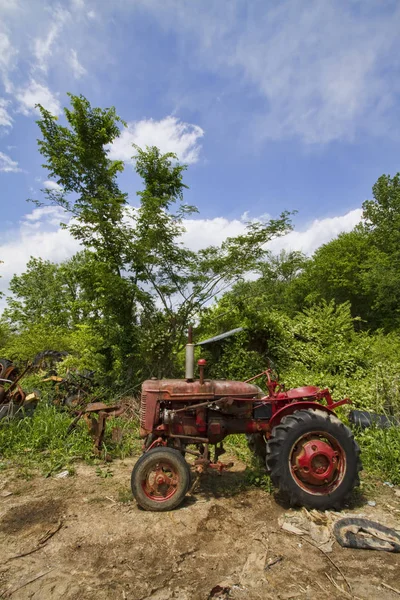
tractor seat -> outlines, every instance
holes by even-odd
[[[321,389],[315,386],[303,386],[305,387],[300,387],[288,390],[287,392],[287,396],[289,399],[304,398],[315,396],[320,390]]]

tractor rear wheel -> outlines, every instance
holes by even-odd
[[[136,463],[132,472],[131,481],[132,492],[137,502],[143,509],[153,511],[165,511],[174,509],[182,502],[189,488],[191,479],[189,465],[178,450],[166,447],[156,447],[143,454]]]
[[[271,476],[273,484],[288,496],[291,504],[322,510],[333,508],[338,509],[353,488],[359,484],[359,471],[363,468],[359,457],[360,450],[350,430],[334,415],[319,409],[299,410],[283,418],[279,425],[274,428],[268,442],[266,464]]]

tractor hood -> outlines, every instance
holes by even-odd
[[[169,400],[189,400],[194,397],[197,400],[205,399],[204,400],[220,398],[228,396],[247,398],[262,397],[264,394],[258,386],[252,384],[235,381],[223,380],[205,380],[203,384],[198,380],[190,382],[178,379],[163,379],[159,380],[153,379],[144,382],[142,386],[142,392],[159,392],[160,399]]]

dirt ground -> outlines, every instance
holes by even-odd
[[[233,470],[220,476],[215,473],[204,475],[195,490],[178,510],[167,513],[153,513],[140,510],[130,498],[129,485],[133,459],[115,462],[99,471],[96,467],[79,465],[75,475],[64,479],[35,477],[28,481],[19,478],[17,473],[8,470],[0,473],[0,598],[45,600],[49,599],[78,600],[104,599],[133,600],[203,600],[220,597],[240,600],[271,599],[334,599],[349,598],[398,600],[400,584],[400,554],[342,548],[335,541],[332,553],[326,554],[302,537],[282,530],[278,522],[295,512],[278,502],[274,496],[248,485],[243,465],[237,460]],[[400,500],[390,488],[381,485],[375,494],[376,506],[367,506],[365,499],[357,501],[358,505],[346,509],[346,513],[366,516],[391,527],[400,528]]]

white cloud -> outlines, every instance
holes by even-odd
[[[254,0],[245,8],[243,3],[216,2],[207,4],[192,2],[186,3],[183,10],[181,0],[132,0],[129,6],[151,11],[162,27],[190,38],[191,45],[197,44],[195,66],[200,65],[230,79],[235,78],[237,88],[243,92],[243,103],[249,97],[254,107],[250,125],[257,138],[282,139],[296,137],[307,144],[328,143],[337,140],[352,140],[357,132],[364,131],[386,135],[398,120],[393,107],[399,88],[397,82],[400,51],[400,2],[377,3],[370,0],[348,2],[341,0],[292,0],[285,2],[267,2],[263,0]]]
[[[33,48],[33,52],[37,62],[37,67],[47,73],[48,67],[48,61],[53,52],[53,47],[56,41],[59,36],[66,21],[69,16],[68,12],[59,7],[51,12],[51,22],[46,36],[42,38],[38,36],[34,41]]]
[[[30,213],[26,214],[20,224],[20,230],[24,233],[28,229],[41,229],[51,227],[59,227],[60,223],[66,221],[64,212],[62,208],[55,206],[45,206],[36,208]]]
[[[86,69],[81,64],[78,59],[77,52],[73,49],[72,48],[69,56],[68,61],[72,70],[73,74],[76,79],[78,79],[87,73]]]
[[[9,113],[8,114],[7,107],[9,103],[9,102],[4,99],[0,98],[0,126],[5,127],[12,127],[13,120]]]
[[[132,146],[133,143],[144,149],[147,146],[157,146],[163,153],[170,152],[174,152],[182,162],[190,164],[198,161],[201,147],[198,142],[200,138],[204,135],[204,131],[199,126],[182,122],[177,117],[169,116],[161,120],[146,119],[129,123],[127,128],[122,131],[120,137],[111,145],[110,158],[117,160],[129,161],[136,152]]]
[[[34,112],[36,104],[40,104],[54,115],[58,115],[61,113],[61,109],[58,97],[51,92],[49,88],[33,80],[30,83],[26,88],[22,89],[16,94],[16,98],[19,104],[19,109],[24,115],[28,116]]]
[[[19,8],[19,0],[0,0],[0,9],[2,12],[11,11],[15,10]]]
[[[277,238],[268,243],[268,248],[274,253],[278,253],[282,250],[299,250],[308,255],[312,255],[318,247],[330,241],[343,232],[350,232],[361,219],[362,209],[355,209],[343,215],[315,220],[301,230],[293,230],[283,237]],[[185,244],[193,250],[198,250],[209,245],[218,245],[227,238],[241,234],[245,232],[246,222],[250,220],[247,212],[241,218],[232,220],[222,217],[210,219],[189,219],[185,221],[186,231],[182,238]]]
[[[293,231],[289,233],[284,237],[275,239],[269,243],[269,247],[275,254],[283,250],[299,250],[308,255],[312,255],[318,247],[329,242],[343,232],[349,232],[361,221],[362,209],[358,208],[350,211],[344,215],[315,220],[302,231]]]
[[[45,180],[43,184],[46,189],[47,189],[55,191],[59,191],[62,189],[60,185],[57,183],[53,181],[49,180],[46,181]]]
[[[8,34],[4,31],[0,31],[0,73],[5,90],[8,94],[12,92],[12,84],[9,77],[9,74],[13,67],[14,59],[16,57],[17,53],[16,49],[12,46]]]
[[[186,231],[182,236],[182,240],[186,246],[195,251],[204,248],[209,245],[219,246],[226,238],[235,236],[244,233],[245,229],[245,221],[237,219],[230,220],[224,217],[216,217],[212,219],[186,219],[184,223]]]
[[[8,237],[0,236],[0,256],[4,263],[0,265],[0,291],[6,292],[11,278],[14,273],[20,274],[25,270],[26,264],[31,256],[38,257],[55,262],[60,262],[69,258],[80,249],[78,241],[71,237],[68,231],[59,227],[59,223],[65,220],[65,214],[60,207],[41,207],[33,210],[23,218],[17,230],[8,232]],[[269,243],[270,250],[278,254],[282,249],[291,250],[300,250],[310,255],[321,245],[328,242],[342,232],[350,231],[361,219],[361,209],[355,209],[343,215],[316,220],[301,231],[294,231]],[[245,222],[240,219],[228,219],[224,217],[218,217],[211,219],[187,219],[184,223],[186,230],[181,239],[190,248],[195,251],[210,245],[218,245],[228,237],[237,236],[245,231]]]
[[[27,263],[31,256],[55,262],[61,262],[69,258],[80,249],[78,242],[72,237],[68,231],[59,227],[59,223],[63,220],[63,212],[58,207],[44,207],[35,209],[22,220],[17,229],[9,231],[0,237],[0,257],[3,262],[0,266],[0,290],[6,293],[11,278],[15,274],[21,274],[25,269]],[[5,305],[4,300],[0,301],[0,312]]]
[[[2,152],[0,152],[0,172],[20,172],[21,170],[18,165],[18,162],[13,160],[12,158]]]

